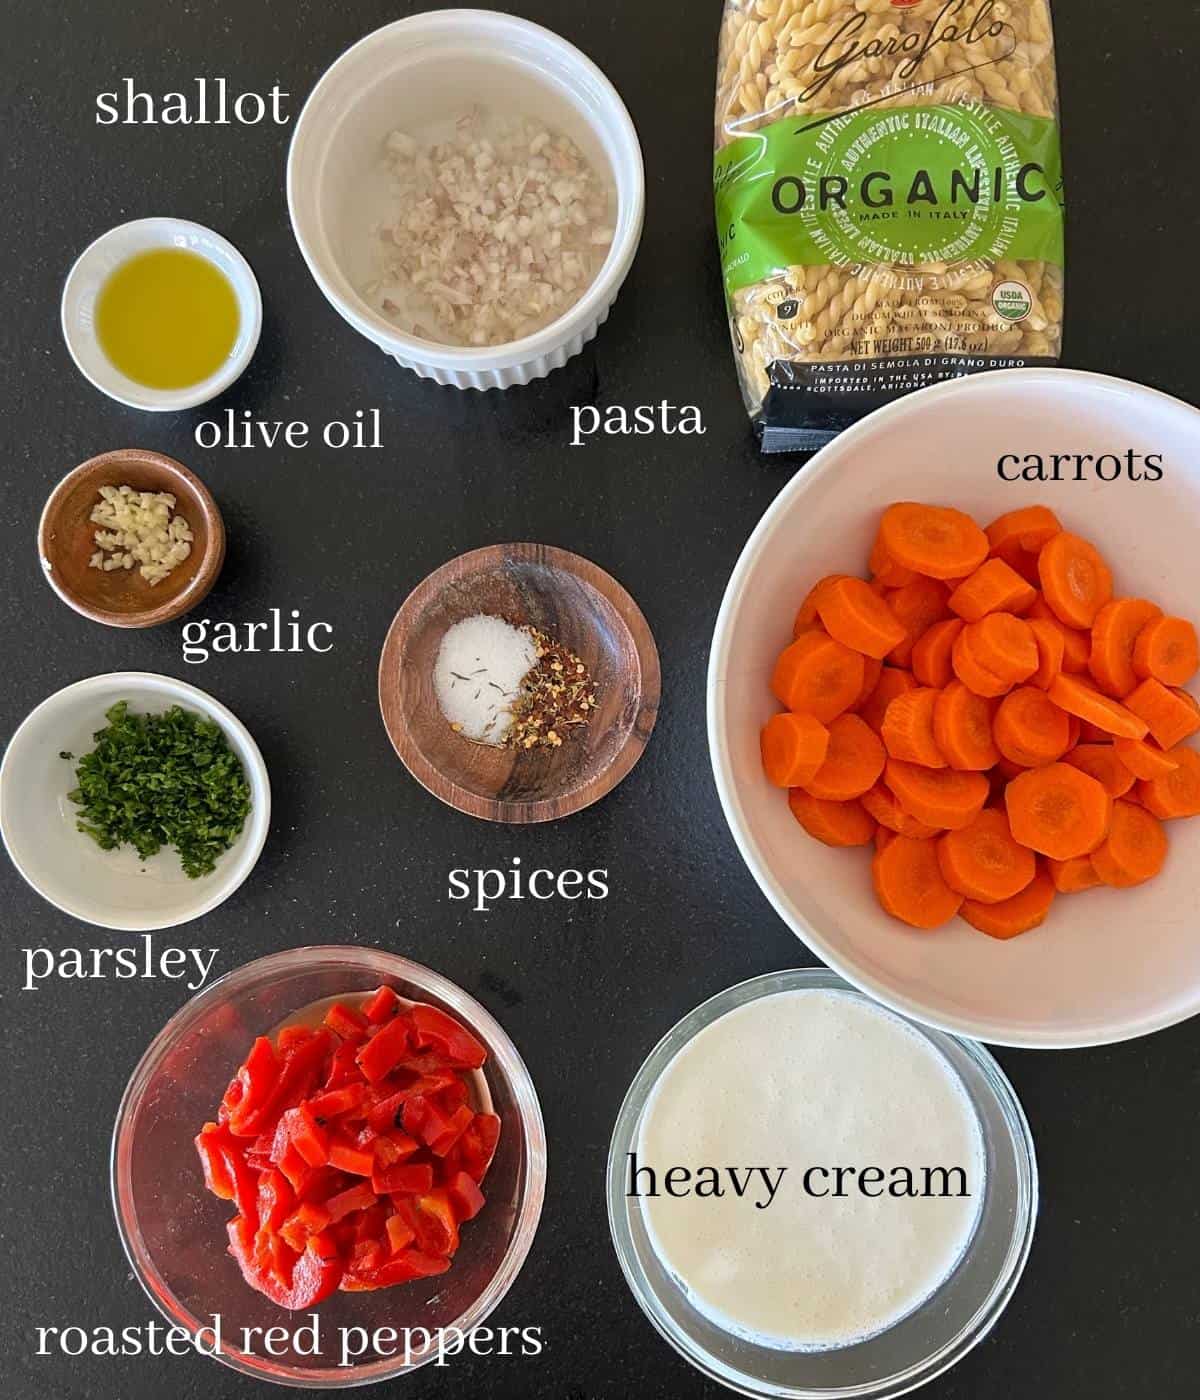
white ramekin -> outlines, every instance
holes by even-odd
[[[498,12],[462,9],[421,14],[388,25],[366,36],[337,59],[316,85],[297,122],[288,160],[288,200],[293,229],[308,266],[328,300],[351,325],[406,368],[443,385],[474,389],[506,388],[545,376],[581,351],[607,317],[635,256],[644,220],[644,177],[640,145],[631,119],[616,90],[600,70],[576,48],[541,26]],[[528,85],[540,108],[567,112],[606,156],[615,183],[618,205],[614,239],[607,258],[591,288],[565,315],[537,333],[502,346],[481,348],[442,345],[405,334],[372,308],[357,289],[371,279],[366,267],[352,266],[359,254],[343,235],[352,165],[366,173],[388,131],[409,118],[428,97],[448,112],[453,102],[477,97],[470,75],[491,68],[496,79]]]
[[[61,324],[67,347],[81,373],[106,395],[128,406],[155,412],[180,411],[211,401],[237,380],[249,364],[259,341],[262,323],[262,301],[258,284],[250,265],[234,245],[213,230],[191,221],[165,217],[148,217],[116,226],[96,239],[78,258],[66,279],[61,306]],[[197,253],[215,264],[227,276],[238,302],[240,321],[237,337],[225,361],[213,374],[200,382],[175,389],[153,389],[128,378],[112,364],[101,347],[95,330],[95,304],[101,289],[116,268],[134,256],[158,248],[180,248]]]

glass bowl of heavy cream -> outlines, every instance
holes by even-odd
[[[821,968],[765,975],[728,989],[696,1008],[666,1035],[637,1073],[617,1119],[608,1164],[608,1209],[617,1256],[637,1301],[663,1336],[702,1373],[746,1395],[781,1397],[895,1397],[922,1385],[960,1360],[993,1327],[1016,1288],[1031,1245],[1037,1210],[1037,1171],[1032,1140],[1020,1103],[996,1062],[982,1046],[903,1020]]]

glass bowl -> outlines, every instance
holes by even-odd
[[[482,1324],[511,1287],[529,1251],[543,1207],[547,1149],[539,1101],[527,1069],[505,1031],[477,1001],[442,976],[405,958],[371,949],[330,946],[298,949],[259,959],[223,977],[187,1003],[154,1039],[131,1077],[116,1117],[111,1160],[112,1193],[119,1234],[135,1274],[164,1317],[195,1335],[221,1316],[222,1348],[217,1360],[255,1378],[299,1388],[338,1389],[391,1379],[438,1357],[437,1329],[469,1330]],[[324,999],[372,990],[384,983],[403,997],[439,1006],[459,1018],[488,1049],[484,1076],[503,1131],[484,1185],[487,1205],[463,1230],[461,1247],[446,1275],[367,1293],[336,1293],[316,1310],[287,1313],[247,1286],[227,1248],[226,1224],[234,1208],[206,1191],[193,1139],[204,1122],[215,1117],[217,1105],[255,1037],[273,1030],[300,1009]],[[238,1346],[244,1328],[297,1327],[309,1322],[311,1311],[319,1312],[320,1347],[314,1355],[292,1349],[274,1357],[264,1354],[261,1331],[253,1352]],[[400,1334],[399,1355],[386,1355],[390,1340],[341,1366],[342,1328],[395,1328]],[[404,1329],[425,1329],[434,1336],[404,1356]]]
[[[662,1040],[639,1069],[619,1113],[610,1149],[607,1178],[609,1222],[618,1259],[636,1300],[661,1334],[695,1367],[709,1377],[746,1396],[822,1400],[837,1396],[881,1400],[910,1392],[952,1366],[986,1335],[1012,1296],[1031,1248],[1039,1194],[1034,1147],[1024,1113],[1001,1069],[983,1046],[908,1022],[943,1058],[960,1079],[980,1122],[986,1159],[985,1192],[972,1240],[952,1273],[924,1303],[888,1330],[846,1347],[820,1351],[785,1350],[743,1339],[719,1328],[693,1306],[678,1281],[661,1263],[652,1247],[639,1200],[625,1196],[626,1157],[636,1144],[643,1110],[661,1075],[682,1048],[709,1025],[737,1007],[780,992],[810,989],[836,990],[875,1005],[836,975],[821,968],[767,974],[727,989],[690,1012]]]

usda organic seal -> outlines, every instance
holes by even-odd
[[[1023,283],[1016,281],[1005,281],[998,284],[992,293],[992,305],[997,314],[1005,320],[1014,323],[1022,321],[1028,317],[1032,310],[1032,298],[1029,288]]]

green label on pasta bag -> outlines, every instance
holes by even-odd
[[[714,181],[719,238],[726,288],[731,293],[795,265],[914,264],[1012,259],[1063,263],[1062,173],[1058,129],[1054,120],[975,103],[906,108],[864,108],[835,116],[794,116],[734,141],[716,154]]]

